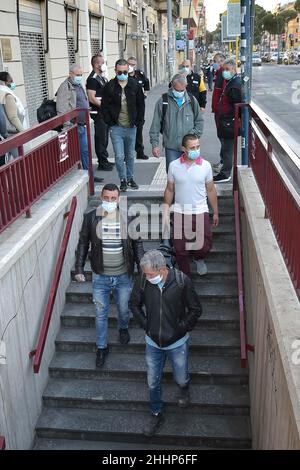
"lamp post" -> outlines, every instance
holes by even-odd
[[[173,76],[174,66],[174,32],[172,16],[172,0],[167,0],[167,10],[168,32],[168,80],[171,81]]]

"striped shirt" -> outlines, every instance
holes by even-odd
[[[127,267],[125,261],[124,253],[121,235],[120,221],[115,219],[110,219],[106,217],[102,219],[102,239],[103,261],[103,275],[115,276],[123,274],[127,272]]]

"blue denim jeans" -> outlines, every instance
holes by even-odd
[[[87,131],[85,126],[78,125],[77,129],[78,129],[79,144],[80,148],[80,153],[82,165],[83,170],[88,170],[89,166],[88,141],[87,143]]]
[[[166,170],[168,173],[169,166],[171,162],[177,159],[182,155],[183,151],[180,152],[176,150],[166,148],[165,150],[166,164]]]
[[[127,329],[128,327],[130,315],[128,304],[132,288],[132,278],[125,274],[114,276],[100,275],[93,273],[93,299],[96,309],[96,343],[98,348],[107,348],[107,338],[108,318],[110,299],[110,292],[112,291],[118,311],[118,329]]]
[[[188,370],[188,340],[182,345],[175,349],[165,350],[146,344],[146,354],[147,376],[148,383],[150,394],[150,406],[152,414],[157,414],[162,410],[163,404],[161,397],[161,379],[166,359],[168,358],[172,366],[173,376],[177,384],[181,387],[186,386],[190,381]]]
[[[127,128],[115,125],[116,126],[111,127],[110,132],[111,139],[115,155],[116,167],[120,180],[124,179],[128,181],[133,179],[134,173],[135,144],[136,142],[136,127],[131,128]]]

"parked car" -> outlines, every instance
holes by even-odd
[[[252,59],[252,65],[255,66],[261,66],[262,64],[262,60],[260,56],[258,55],[260,54],[253,54]]]

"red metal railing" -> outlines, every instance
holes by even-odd
[[[300,299],[300,244],[299,240],[300,226],[300,197],[296,189],[299,185],[300,175],[300,169],[299,158],[287,145],[268,121],[264,117],[257,106],[253,104],[249,105],[250,113],[249,140],[249,161],[265,205],[265,215],[270,221],[297,294]],[[288,175],[285,168],[293,168],[293,179]],[[235,164],[237,161],[237,138],[235,144]],[[236,117],[240,107],[246,105],[236,105]],[[234,189],[237,189],[237,179],[235,173]],[[294,187],[292,179],[297,183]]]
[[[51,119],[43,123],[39,124],[0,143],[0,155],[4,155],[13,148],[18,148],[19,157],[0,168],[0,233],[11,224],[20,216],[25,213],[30,218],[30,207],[38,200],[65,175],[75,167],[81,168],[79,143],[76,120],[80,110],[76,109],[71,112]],[[73,119],[76,123],[67,129],[67,159],[62,158],[59,142],[60,134],[47,140],[33,149],[24,154],[23,149],[25,144],[53,129],[56,128]],[[89,113],[85,110],[86,116],[89,152],[90,193],[94,195],[94,187],[89,120]]]
[[[6,446],[5,438],[2,436],[0,436],[0,450],[5,450]]]
[[[60,280],[63,264],[70,235],[77,205],[77,198],[73,197],[71,204],[70,211],[64,215],[68,218],[67,222],[58,257],[50,290],[42,324],[36,349],[35,349],[29,353],[29,357],[34,357],[33,365],[34,373],[39,373],[44,349],[46,341],[55,301],[58,287]]]

